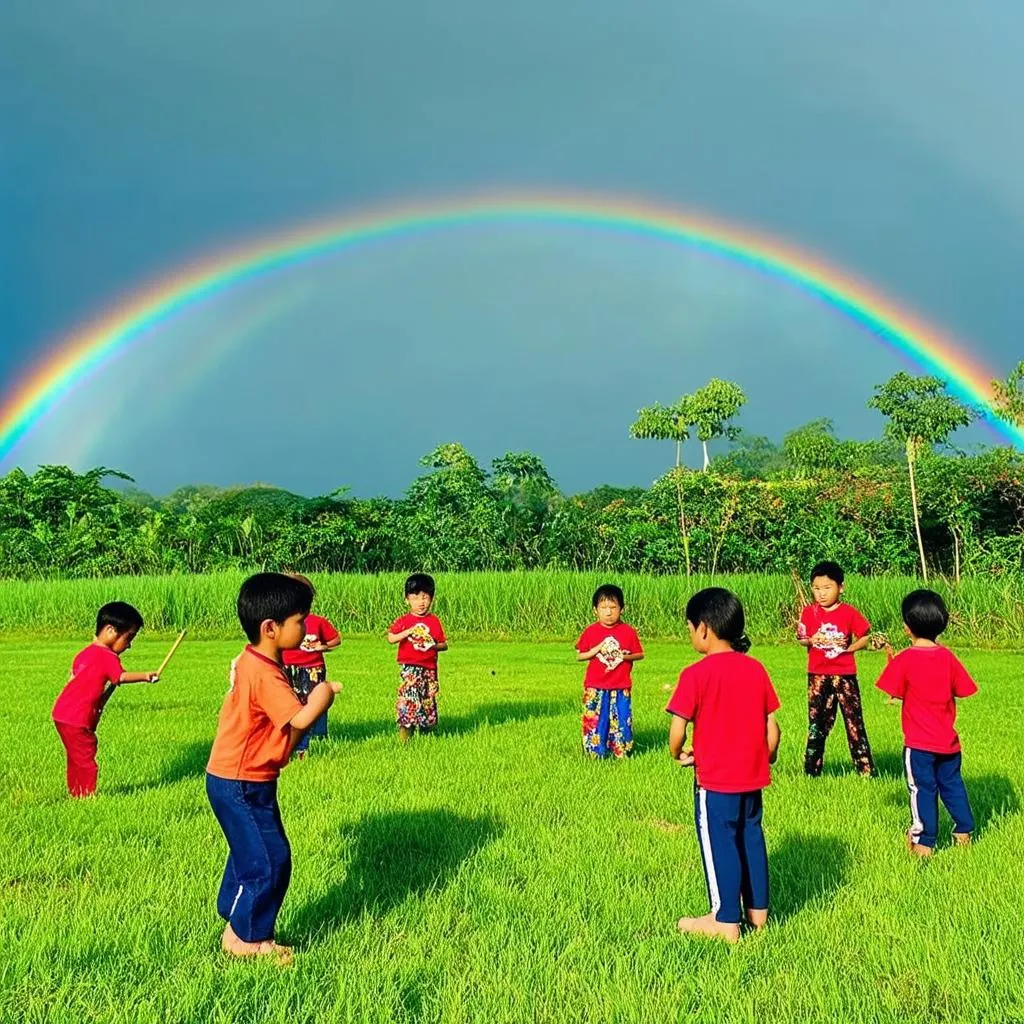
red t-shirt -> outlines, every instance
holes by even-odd
[[[207,767],[208,774],[227,779],[262,782],[275,780],[288,760],[291,733],[288,725],[302,707],[281,667],[249,646],[231,664],[230,685],[219,716],[217,730]]]
[[[694,722],[693,749],[697,783],[701,788],[724,793],[743,793],[762,789],[770,784],[769,750],[767,740],[767,717],[781,706],[765,667],[753,657],[736,652],[723,652],[706,656],[682,672],[675,690],[666,707],[666,711]]]
[[[600,689],[630,689],[633,663],[623,660],[622,653],[642,654],[643,650],[638,635],[632,626],[620,621],[610,628],[599,622],[594,622],[585,629],[577,642],[576,649],[582,653],[590,650],[602,643],[604,649],[588,661],[584,681],[584,687]]]
[[[447,641],[441,624],[437,617],[431,614],[420,616],[408,612],[394,621],[389,628],[389,633],[394,634],[400,633],[414,626],[420,627],[416,633],[399,642],[397,656],[398,664],[437,668],[437,645]]]
[[[308,668],[325,668],[323,652],[307,649],[311,646],[320,645],[339,638],[340,634],[334,626],[326,619],[314,614],[308,614],[305,621],[305,634],[302,645],[298,649],[282,651],[284,665]]]
[[[69,680],[56,700],[52,712],[52,719],[58,723],[90,729],[96,728],[104,704],[109,695],[108,686],[117,685],[124,670],[120,659],[112,650],[97,643],[92,643],[77,654],[74,659]]]
[[[883,692],[902,700],[901,718],[905,747],[939,754],[951,754],[960,750],[960,742],[955,730],[956,698],[966,698],[977,692],[977,686],[963,665],[947,647],[911,647],[899,653],[885,668],[877,684]]]
[[[825,642],[808,648],[808,673],[816,675],[856,675],[855,656],[845,650],[855,639],[864,636],[871,629],[868,620],[853,606],[843,602],[829,611],[817,604],[811,604],[804,607],[797,629],[797,639],[806,640],[818,633],[824,634]]]

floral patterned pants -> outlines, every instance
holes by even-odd
[[[611,690],[585,687],[583,693],[582,736],[584,753],[590,757],[603,758],[611,755],[617,758],[628,757],[633,745],[631,699],[631,691],[627,689]]]
[[[438,720],[437,711],[438,677],[436,669],[423,666],[403,664],[399,666],[400,676],[396,705],[396,720],[399,727],[411,730],[417,729],[424,733],[435,729]]]
[[[819,776],[822,771],[826,740],[836,720],[837,709],[841,711],[844,720],[849,749],[855,768],[859,774],[874,775],[874,767],[863,718],[860,692],[856,675],[824,675],[808,674],[808,733],[804,767],[806,775]]]

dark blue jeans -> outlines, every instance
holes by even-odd
[[[937,754],[905,747],[904,760],[911,807],[912,821],[909,835],[913,843],[926,847],[935,847],[938,830],[938,803],[940,798],[953,820],[954,832],[968,834],[974,830],[975,824],[961,772],[961,753]]]
[[[695,787],[695,818],[711,911],[717,922],[739,924],[742,919],[741,902],[744,910],[767,910],[769,897],[768,861],[762,825],[762,790],[740,793],[722,793]]]
[[[291,850],[284,830],[277,799],[277,781],[259,782],[225,779],[206,773],[206,788],[211,807],[227,840],[229,852],[217,901],[218,912],[242,941],[257,942],[273,939],[276,920],[289,884],[291,872]]]

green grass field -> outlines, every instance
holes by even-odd
[[[158,687],[127,687],[112,699],[100,729],[100,797],[75,803],[64,796],[62,751],[48,715],[78,643],[10,642],[0,645],[9,689],[2,716],[0,832],[0,1020],[22,1024],[103,1022],[510,1021],[1024,1021],[1024,928],[1020,884],[1024,655],[965,652],[964,659],[983,689],[960,712],[967,784],[981,829],[971,850],[948,849],[948,819],[931,863],[912,862],[902,843],[907,821],[897,712],[866,684],[866,718],[882,777],[870,781],[852,776],[841,728],[833,734],[822,779],[802,777],[803,651],[756,647],[781,691],[783,747],[764,811],[773,885],[773,926],[735,948],[674,935],[674,920],[707,907],[692,819],[692,775],[667,759],[663,685],[695,656],[684,644],[654,643],[635,673],[636,755],[627,763],[586,763],[580,757],[577,700],[582,673],[565,644],[458,642],[442,660],[441,730],[399,750],[392,725],[393,653],[382,641],[350,640],[332,658],[332,674],[347,686],[331,713],[331,738],[282,775],[281,800],[294,854],[294,874],[278,932],[299,954],[292,968],[229,961],[217,950],[221,926],[213,902],[227,848],[205,800],[202,775],[235,642],[186,643]],[[166,644],[142,638],[125,659],[130,670],[155,667]],[[862,677],[873,682],[881,656],[863,655]]]

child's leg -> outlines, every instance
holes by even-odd
[[[708,893],[711,919],[719,924],[735,926],[737,935],[741,918],[742,868],[739,847],[740,807],[741,798],[740,794],[722,794],[695,787],[695,820]]]
[[[908,836],[912,850],[927,856],[935,846],[938,827],[938,787],[936,775],[936,754],[905,748],[904,757],[906,777],[910,799],[912,821]]]
[[[806,774],[815,777],[821,774],[827,738],[834,724],[837,708],[836,677],[832,676],[808,674],[808,734],[806,747],[804,768]]]
[[[953,820],[953,832],[957,842],[966,845],[970,840],[970,835],[976,828],[961,770],[962,755],[958,752],[951,755],[940,756],[937,760],[936,776],[939,795],[943,803]]]
[[[307,732],[307,736],[311,739],[319,739],[326,738],[328,734],[328,714],[326,710],[316,719]],[[310,692],[326,678],[326,670],[319,668],[305,670],[308,681],[308,688]]]
[[[70,795],[74,797],[83,797],[93,795],[97,787],[98,768],[96,757],[98,747],[96,731],[55,722],[57,730],[66,752],[66,783]]]
[[[615,758],[623,758],[629,755],[633,746],[631,695],[631,689],[609,691],[609,715],[608,748]]]
[[[596,688],[583,688],[583,715],[582,719],[583,741],[583,749],[585,754],[592,757],[603,758],[608,754],[607,746],[610,721],[610,691]]]
[[[439,689],[437,673],[435,669],[424,667],[420,669],[420,696],[418,720],[417,725],[421,732],[426,733],[431,732],[437,727],[438,721],[437,694]]]
[[[741,832],[739,846],[742,874],[742,893],[744,909],[749,923],[755,927],[762,927],[767,921],[769,901],[769,882],[767,853],[762,825],[763,809],[762,790],[743,794],[740,810],[740,820]]]
[[[838,681],[838,703],[843,716],[849,748],[854,765],[858,773],[864,775],[874,775],[874,769],[872,757],[863,717],[861,697],[856,676],[841,676]]]
[[[400,678],[396,702],[396,720],[399,730],[399,736],[403,743],[412,737],[418,718],[419,694],[419,680],[414,666],[399,665]]]
[[[223,779],[207,774],[207,791],[211,806],[228,842],[230,855],[222,887],[224,906],[218,905],[218,910],[227,909],[230,931],[243,943],[250,944],[272,941],[277,917],[290,881],[291,855],[277,803],[276,782],[251,782]],[[228,904],[232,882],[235,892]]]

